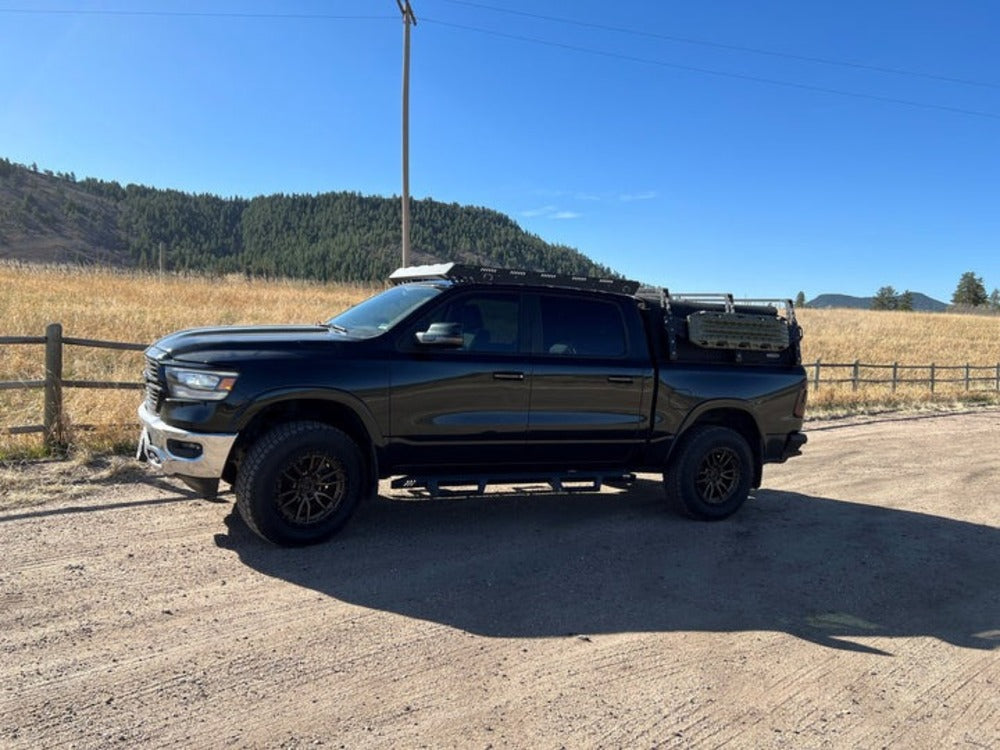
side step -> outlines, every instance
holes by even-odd
[[[619,488],[627,488],[637,479],[633,473],[621,471],[587,472],[575,471],[562,473],[521,473],[486,475],[479,474],[434,476],[418,475],[396,477],[391,482],[391,489],[426,490],[431,497],[480,495],[485,494],[486,486],[505,484],[519,485],[528,484],[548,484],[554,492],[599,492],[603,485]]]

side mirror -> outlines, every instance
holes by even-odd
[[[417,343],[423,345],[445,347],[460,347],[464,345],[464,341],[461,324],[448,322],[437,322],[431,324],[428,330],[424,332],[417,332],[415,336]]]

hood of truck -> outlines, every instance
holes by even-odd
[[[197,328],[175,332],[157,341],[146,350],[147,355],[155,359],[168,359],[196,363],[211,364],[232,360],[285,355],[322,346],[339,346],[358,341],[347,337],[324,325],[263,325],[259,326],[232,326]]]

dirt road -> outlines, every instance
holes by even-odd
[[[1000,410],[955,415],[812,424],[805,456],[765,471],[765,486],[737,517],[715,525],[685,521],[664,510],[656,477],[643,477],[633,491],[584,495],[500,494],[478,499],[418,501],[383,491],[333,543],[301,551],[271,548],[250,534],[226,504],[195,500],[178,484],[147,477],[127,483],[108,478],[65,486],[59,498],[29,507],[15,505],[18,486],[8,471],[0,533],[0,746],[9,747],[583,747],[1000,747]],[[47,482],[37,468],[23,467],[24,478]]]

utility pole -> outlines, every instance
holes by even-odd
[[[409,69],[410,47],[410,26],[417,23],[416,19],[409,0],[395,0],[402,16],[404,30],[403,43],[402,102],[402,266],[407,267],[410,263],[410,210],[409,187]]]

